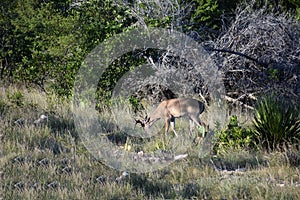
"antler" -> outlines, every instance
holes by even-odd
[[[145,127],[145,123],[141,120],[137,119],[133,119],[135,120],[135,128],[137,124],[138,124],[142,125],[140,126],[144,128]]]
[[[140,119],[133,118],[135,122],[135,127],[133,128],[135,128],[137,124],[140,124],[143,129],[145,126],[145,120],[146,120],[148,115],[146,113],[146,117],[145,118],[140,115],[139,117]]]

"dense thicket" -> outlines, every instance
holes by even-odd
[[[11,82],[22,82],[30,85],[34,84],[44,90],[54,89],[53,91],[61,95],[70,95],[75,75],[84,57],[89,51],[106,38],[120,32],[135,20],[127,14],[123,8],[112,4],[112,2],[99,0],[73,2],[68,0],[54,1],[24,0],[26,1],[1,1],[1,75],[1,79]]]
[[[210,48],[224,48],[246,54],[256,59],[260,58],[259,54],[265,51],[250,52],[251,45],[244,42],[247,39],[250,43],[253,35],[239,42],[233,35],[233,30],[248,31],[250,22],[241,26],[236,9],[242,4],[245,9],[249,9],[244,1],[237,0],[233,1],[207,0],[179,1],[168,0],[162,1],[143,0],[138,2],[121,0],[30,0],[3,0],[0,4],[0,53],[1,57],[0,76],[2,83],[21,83],[30,86],[38,86],[42,91],[53,92],[65,96],[71,96],[75,75],[85,57],[95,46],[111,36],[135,27],[162,27],[182,31]],[[272,65],[273,68],[267,70],[271,77],[277,82],[296,76],[295,80],[299,80],[298,71],[293,68],[299,68],[299,46],[299,42],[295,40],[297,33],[290,35],[291,31],[299,31],[296,21],[300,16],[299,12],[300,6],[299,1],[295,0],[283,1],[279,0],[272,2],[260,0],[250,2],[252,11],[263,8],[265,12],[260,14],[261,20],[266,19],[267,25],[274,23],[281,27],[281,31],[286,33],[293,43],[295,52],[288,48],[281,56],[292,55],[286,61],[292,61],[293,71],[286,77],[282,78],[280,66]],[[115,81],[132,66],[140,62],[148,53],[141,53],[136,58],[134,53],[124,57],[112,64],[109,74],[101,82],[110,90]],[[241,64],[240,59],[245,57],[228,52],[222,55],[222,65],[226,66],[225,70],[236,70],[245,67],[246,63]],[[248,79],[255,81],[252,77],[258,76],[259,72],[253,67],[254,71],[248,72],[252,75]],[[232,88],[227,80],[228,88],[232,94],[240,89]],[[231,63],[229,69],[227,63],[223,60],[229,59]],[[272,43],[264,47],[272,50]],[[272,37],[266,38],[262,36],[261,39],[272,40]],[[253,19],[254,14],[249,13],[250,19]],[[289,26],[279,23],[284,23],[288,20]],[[234,41],[231,45],[224,42]],[[238,75],[229,77],[233,80]],[[290,63],[283,64],[289,67]],[[293,83],[294,88],[298,83]],[[276,25],[272,29],[277,30]],[[293,26],[295,30],[288,28]],[[284,49],[287,46],[279,46]],[[238,57],[233,59],[232,55]],[[256,62],[255,66],[261,64]],[[272,62],[277,60],[272,58]],[[230,97],[240,97],[236,95]]]

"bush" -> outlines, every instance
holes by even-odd
[[[282,100],[271,96],[267,97],[264,97],[259,100],[256,107],[256,110],[253,122],[254,124],[254,131],[257,138],[262,145],[262,146],[272,150],[283,147],[284,144],[297,141],[300,139],[300,128],[299,111],[293,106],[288,104]]]
[[[19,91],[16,91],[12,93],[7,93],[7,99],[9,99],[9,101],[10,101],[12,105],[21,107],[21,105],[22,107],[24,103],[23,100],[24,102],[24,97],[23,93]]]
[[[252,131],[251,129],[242,127],[240,126],[238,121],[237,116],[233,115],[235,116],[231,116],[229,124],[227,125],[227,129],[222,131],[220,133],[215,146],[214,149],[216,152],[218,154],[225,151],[225,152],[230,149],[233,149],[246,148],[252,145],[253,141],[252,136],[253,136]]]

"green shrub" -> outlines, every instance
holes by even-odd
[[[300,128],[299,111],[293,106],[288,104],[282,100],[271,96],[267,97],[264,97],[259,100],[257,104],[254,118],[253,122],[254,124],[254,131],[258,141],[261,143],[263,147],[273,150],[277,148],[281,148],[284,144],[297,141],[300,139]]]
[[[214,149],[218,154],[222,152],[225,152],[230,149],[232,150],[233,149],[246,148],[252,145],[253,143],[252,137],[253,135],[251,129],[240,126],[238,121],[237,116],[233,115],[235,116],[231,116],[230,121],[228,125],[226,130],[222,130],[218,136]]]
[[[24,102],[24,96],[22,92],[20,91],[16,91],[12,93],[7,93],[7,97],[12,104],[16,106],[23,106]]]
[[[0,116],[4,115],[4,114],[6,110],[7,106],[4,100],[0,99]]]

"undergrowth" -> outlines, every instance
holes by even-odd
[[[299,146],[293,144],[287,145],[279,151],[269,152],[259,148],[254,150],[248,141],[252,132],[238,123],[238,118],[232,117],[226,130],[220,130],[221,136],[218,148],[220,153],[213,152],[202,157],[198,157],[197,150],[202,142],[196,143],[188,149],[186,158],[172,162],[169,166],[158,170],[141,174],[131,173],[123,177],[123,172],[109,167],[94,158],[84,146],[74,127],[70,103],[66,100],[60,100],[54,96],[48,96],[35,91],[11,87],[0,92],[0,138],[1,142],[0,161],[0,199],[185,199],[296,199],[300,199],[300,163]],[[110,141],[115,142],[124,151],[152,151],[161,148],[162,137],[158,136],[144,140],[122,136],[111,135]],[[43,114],[47,115],[48,119],[39,124],[33,123]],[[169,147],[170,143],[165,142],[166,148],[171,150],[178,147]],[[170,134],[166,140],[173,140],[174,136]],[[234,139],[238,143],[231,143]],[[130,144],[132,149],[127,149]]]

